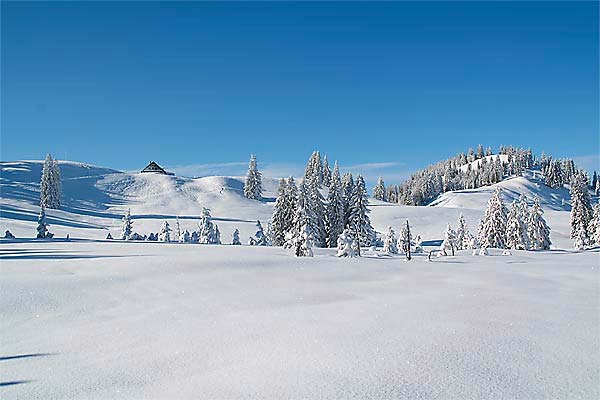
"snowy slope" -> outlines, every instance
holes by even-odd
[[[254,226],[257,219],[264,222],[270,218],[277,184],[275,179],[264,178],[264,200],[260,202],[246,199],[242,195],[243,177],[207,177],[195,179],[153,174],[127,174],[119,171],[72,162],[60,162],[63,191],[63,205],[60,210],[48,210],[51,231],[62,237],[69,233],[71,237],[78,237],[98,239],[104,238],[110,231],[114,237],[120,230],[120,218],[129,207],[134,217],[134,229],[143,234],[157,232],[165,219],[172,223],[178,215],[182,229],[195,230],[202,207],[210,208],[217,223],[227,239],[235,228],[241,229],[243,239],[254,233]],[[18,236],[31,236],[39,210],[39,183],[42,161],[0,162],[0,229],[9,229]]]
[[[80,163],[61,162],[64,204],[61,210],[48,210],[51,231],[61,237],[66,236],[95,239],[104,239],[109,231],[114,236],[119,234],[122,214],[130,207],[134,220],[134,230],[142,234],[158,231],[164,220],[168,220],[172,225],[179,216],[182,229],[195,230],[202,207],[210,208],[213,216],[221,231],[223,242],[228,242],[234,229],[240,229],[243,242],[255,232],[255,221],[260,220],[264,225],[271,218],[278,179],[263,177],[265,201],[248,200],[242,196],[243,177],[224,177],[214,176],[195,179],[153,174],[130,174]],[[397,230],[408,219],[413,227],[413,231],[427,241],[435,241],[440,239],[447,223],[455,224],[460,213],[464,214],[471,230],[475,231],[494,187],[501,187],[507,204],[523,193],[531,200],[535,195],[539,196],[551,228],[554,246],[560,248],[572,248],[568,224],[569,194],[567,189],[549,189],[531,170],[522,177],[508,179],[495,185],[476,189],[444,193],[428,207],[404,206],[371,200],[371,217],[374,227],[381,233],[390,225]],[[39,209],[38,205],[41,161],[0,162],[0,230],[9,229],[19,237],[31,237]]]

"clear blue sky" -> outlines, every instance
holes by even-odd
[[[12,3],[2,2],[2,138],[1,160],[40,159],[49,151],[64,158],[128,170],[141,168],[151,159],[193,174],[244,168],[251,151],[274,172],[298,169],[316,148],[347,166],[359,165],[392,181],[406,172],[477,145],[514,144],[560,156],[575,156],[597,164],[599,149],[599,81],[598,2],[585,3],[473,3],[218,3]]]

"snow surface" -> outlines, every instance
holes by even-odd
[[[369,253],[361,259],[337,259],[331,250],[318,249],[314,258],[294,258],[281,248],[114,242],[31,242],[1,243],[2,264],[0,315],[2,321],[0,382],[24,382],[0,388],[1,398],[77,398],[81,399],[158,398],[506,398],[572,398],[595,399],[600,396],[598,285],[598,252],[512,252],[514,256],[473,256],[466,252],[428,262],[424,255],[417,255],[412,262]]]
[[[237,227],[244,243],[254,232],[257,218],[265,224],[271,215],[278,180],[263,176],[265,200],[256,202],[242,197],[242,177],[207,177],[194,179],[150,174],[130,174],[80,163],[61,162],[64,207],[48,211],[50,229],[59,240],[32,240],[37,220],[41,161],[0,162],[0,231],[10,229],[19,239],[0,241],[0,399],[41,398],[98,399],[161,398],[500,398],[505,399],[564,398],[600,398],[600,290],[599,285],[600,249],[575,253],[569,234],[568,190],[548,188],[533,174],[506,180],[491,187],[442,194],[431,207],[402,206],[371,200],[371,220],[380,233],[390,225],[397,231],[409,218],[414,235],[421,235],[428,251],[441,240],[448,221],[454,226],[461,211],[473,233],[495,186],[502,187],[505,200],[539,194],[552,233],[553,251],[514,252],[508,257],[493,249],[487,257],[461,253],[428,261],[423,253],[410,262],[368,250],[361,259],[337,259],[331,249],[315,249],[316,257],[298,259],[282,248],[105,241],[106,233],[118,236],[122,216],[129,207],[138,233],[158,232],[165,218],[172,224],[178,215],[183,229],[196,229],[202,206],[210,208],[226,242]],[[72,241],[60,240],[69,234]]]

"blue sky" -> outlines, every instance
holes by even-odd
[[[481,143],[488,145],[513,144],[556,155],[577,157],[587,169],[599,163],[598,3],[447,2],[443,3],[150,3],[2,3],[1,160],[40,159],[50,150],[55,156],[127,170],[141,169],[150,159],[189,175],[244,172],[250,153],[255,152],[266,173],[283,174],[299,172],[312,150],[319,149],[346,167],[369,176],[383,175],[390,183],[421,167]]]

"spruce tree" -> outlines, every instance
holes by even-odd
[[[523,195],[520,202],[513,201],[512,206],[507,218],[506,245],[507,249],[522,250],[529,250],[529,239],[527,229],[527,224],[525,219],[527,212],[527,205]]]
[[[203,244],[219,244],[220,241],[217,236],[216,232],[215,225],[212,221],[212,217],[210,213],[210,209],[203,207],[201,216],[200,216],[198,236],[198,243]]]
[[[244,188],[244,196],[249,199],[260,200],[262,199],[262,181],[261,174],[258,170],[257,166],[256,155],[252,154],[250,159],[249,166],[245,181]]]
[[[42,205],[40,210],[40,214],[39,214],[37,223],[38,223],[36,230],[37,230],[37,236],[35,236],[39,239],[52,238],[53,234],[49,232],[48,227],[49,225],[46,220],[45,206],[43,205]]]
[[[342,190],[344,205],[344,227],[348,227],[351,209],[352,198],[354,191],[355,185],[352,174],[348,172],[343,175],[342,182]]]
[[[370,247],[374,242],[375,238],[375,232],[371,224],[368,214],[370,211],[368,207],[369,202],[364,180],[362,176],[358,174],[350,207],[349,227],[351,232],[357,240],[360,246]]]
[[[60,208],[61,202],[61,182],[59,165],[57,161],[52,158],[51,154],[47,154],[42,170],[42,173],[40,185],[40,205],[43,205],[45,208],[56,209]]]
[[[456,233],[456,238],[455,242],[456,246],[456,249],[460,250],[469,249],[471,245],[472,239],[473,237],[469,230],[463,215],[462,212],[459,216],[457,228]]]
[[[451,228],[450,224],[447,224],[447,227],[444,233],[444,239],[440,247],[440,251],[445,255],[451,254],[454,255],[456,247],[456,232]]]
[[[269,245],[269,241],[267,235],[266,235],[262,226],[261,222],[257,220],[256,224],[256,228],[257,230],[254,237],[255,241],[255,245],[262,246],[267,246]]]
[[[330,248],[337,246],[337,237],[343,232],[345,224],[344,198],[343,196],[339,168],[337,161],[334,166],[333,173],[331,177],[326,210],[327,214],[326,224],[327,232],[327,243]]]
[[[173,238],[175,242],[179,242],[181,237],[181,231],[179,219],[177,216],[176,221],[176,222],[174,234],[174,238]]]
[[[588,225],[592,217],[592,211],[591,202],[588,189],[586,176],[582,173],[578,173],[574,177],[571,183],[570,196],[571,194],[571,212],[570,217],[571,235],[570,233],[571,239],[578,239],[581,243],[583,240],[582,235],[587,235]]]
[[[171,240],[171,231],[172,231],[168,222],[169,221],[164,221],[160,231],[159,234],[158,240],[162,242],[170,242]]]
[[[133,223],[131,217],[130,209],[128,209],[126,213],[122,219],[122,230],[121,239],[124,240],[129,240],[133,233]]]
[[[327,155],[324,155],[323,160],[323,185],[327,187],[331,186],[331,182],[332,172],[328,162]]]
[[[306,186],[308,198],[308,202],[311,213],[310,229],[309,229],[313,239],[312,244],[318,247],[326,247],[327,232],[325,224],[326,216],[326,211],[323,197],[319,189],[318,179],[314,178],[308,181]]]
[[[482,248],[498,248],[503,249],[506,245],[506,228],[507,210],[501,198],[501,189],[497,188],[488,203],[483,219],[480,224],[478,232],[479,242]]]
[[[274,205],[274,209],[271,221],[273,232],[273,245],[278,246],[282,246],[285,241],[285,235],[288,230],[289,224],[290,222],[288,213],[289,205],[289,200],[288,196],[289,192],[286,178],[282,178],[279,182],[277,197]]]
[[[397,241],[396,235],[394,231],[390,225],[386,234],[386,235],[384,243],[383,251],[389,254],[398,254]]]
[[[241,245],[240,237],[239,236],[240,231],[236,228],[233,233],[232,236],[232,245]]]
[[[337,257],[348,257],[353,258],[359,255],[356,250],[358,246],[355,239],[352,236],[348,229],[344,229],[342,233],[338,236],[337,243]]]
[[[550,239],[550,230],[543,216],[543,211],[540,205],[540,199],[536,195],[533,205],[528,213],[528,220],[527,225],[528,233],[531,249],[536,250],[546,250],[550,249],[551,242]]]
[[[600,203],[596,203],[593,207],[593,213],[592,218],[589,222],[588,227],[588,234],[590,245],[595,246],[600,246]]]
[[[384,182],[382,177],[380,176],[373,190],[373,197],[378,200],[383,201],[387,201],[386,194],[386,190]]]

